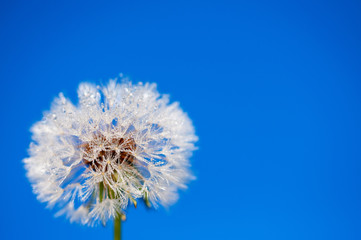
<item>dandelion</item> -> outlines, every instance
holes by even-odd
[[[31,129],[33,141],[30,145],[29,152],[30,157],[24,160],[27,175],[39,200],[47,203],[48,207],[56,207],[58,211],[56,215],[64,215],[72,221],[92,226],[100,222],[106,224],[110,219],[115,221],[115,238],[120,239],[120,222],[124,220],[127,207],[130,203],[136,207],[139,201],[144,201],[148,207],[168,206],[174,203],[178,198],[177,190],[186,187],[186,183],[193,178],[190,169],[189,159],[194,149],[194,144],[197,140],[192,123],[176,102],[170,105],[168,95],[161,95],[157,92],[155,84],[135,84],[125,81],[117,83],[116,79],[109,81],[107,86],[102,87],[87,83],[80,84],[78,91],[79,105],[75,106],[61,93],[54,101],[50,111],[45,113],[42,120],[34,124]]]

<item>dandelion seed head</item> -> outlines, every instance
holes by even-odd
[[[189,159],[194,149],[194,144],[197,140],[192,123],[187,114],[182,111],[178,103],[170,103],[168,95],[161,95],[157,92],[155,84],[144,83],[133,84],[129,82],[117,83],[117,80],[110,80],[107,86],[102,87],[87,83],[80,84],[78,90],[79,104],[75,105],[61,93],[53,102],[50,111],[46,112],[42,120],[34,124],[31,129],[33,142],[29,146],[29,158],[24,159],[27,175],[32,184],[33,189],[39,200],[59,209],[57,215],[65,215],[72,221],[92,225],[100,221],[104,223],[126,210],[129,202],[136,204],[136,200],[143,200],[155,207],[159,205],[168,206],[174,203],[178,196],[178,189],[186,187],[187,182],[193,178],[190,168]]]

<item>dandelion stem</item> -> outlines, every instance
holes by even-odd
[[[114,220],[114,240],[121,240],[121,215],[119,214],[118,213]]]
[[[104,187],[103,182],[100,182],[99,185],[99,199],[101,203],[103,199],[103,195]]]

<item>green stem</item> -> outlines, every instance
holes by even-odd
[[[117,215],[114,220],[114,240],[121,240],[121,214],[117,214]]]
[[[101,203],[103,201],[103,197],[104,187],[103,182],[100,182],[99,185],[99,197]]]

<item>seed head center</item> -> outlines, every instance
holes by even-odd
[[[108,165],[112,163],[118,165],[119,167],[124,164],[128,165],[133,166],[136,160],[132,153],[136,148],[135,142],[133,138],[107,138],[101,134],[97,134],[92,141],[87,142],[79,146],[83,149],[83,163],[87,166],[94,171],[103,171],[103,165],[105,165],[105,171],[109,170],[108,169]]]

